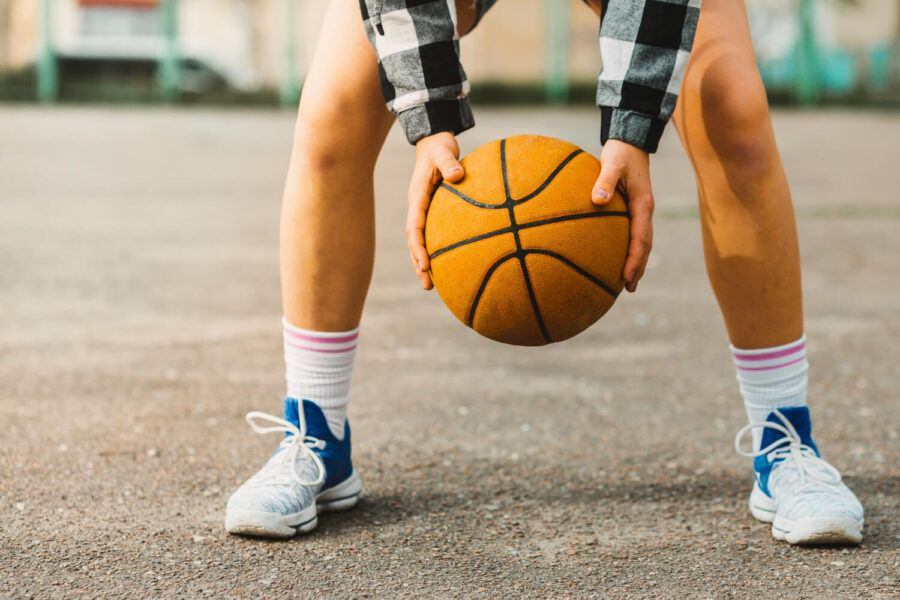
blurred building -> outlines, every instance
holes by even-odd
[[[61,59],[157,60],[164,51],[166,41],[160,0],[0,0],[0,5],[5,4],[6,22],[5,35],[0,31],[1,59],[7,69],[19,69],[34,63],[40,51],[41,35],[39,20],[44,1],[51,6],[51,34],[55,51]],[[277,0],[178,0],[177,5],[177,42],[182,58],[201,62],[220,75],[231,85],[241,89],[277,84],[279,57],[266,55],[273,50],[271,31],[278,27]]]
[[[900,0],[747,0],[761,69],[769,87],[789,87],[806,74],[801,60],[813,47],[816,83],[834,92],[887,88],[900,77],[897,55],[900,48]],[[240,90],[277,89],[290,75],[301,81],[314,51],[317,31],[328,2],[324,0],[174,0],[178,58],[186,68],[213,74],[228,86]],[[597,20],[580,0],[504,0],[498,3],[476,31],[463,41],[463,62],[473,83],[541,84],[549,75],[587,84],[595,79],[601,65],[597,42]],[[42,7],[51,7],[50,30],[54,53],[63,61],[125,61],[154,63],[166,52],[166,31],[163,17],[165,0],[0,0],[0,72],[27,69],[39,59],[43,41],[41,22]],[[193,80],[202,88],[200,79],[181,81],[188,88]]]
[[[758,62],[765,81],[770,88],[786,88],[794,84],[800,75],[798,55],[803,52],[804,23],[802,8],[808,6],[807,26],[811,29],[810,51],[815,54],[816,76],[822,88],[833,95],[867,91],[877,94],[890,88],[897,94],[900,84],[900,2],[896,0],[760,0],[748,0],[748,10]]]

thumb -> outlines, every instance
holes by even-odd
[[[464,177],[464,170],[457,157],[447,152],[438,162],[440,172],[443,179],[450,182],[458,182]]]
[[[623,167],[616,165],[606,165],[602,167],[600,175],[593,187],[592,194],[592,202],[597,205],[601,206],[607,204],[612,198],[615,192],[617,185],[623,174]]]

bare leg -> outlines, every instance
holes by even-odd
[[[283,310],[289,322],[301,328],[319,331],[345,331],[355,328],[359,323],[373,267],[375,239],[373,173],[376,160],[394,118],[386,109],[380,92],[376,57],[366,38],[356,0],[333,0],[327,12],[312,65],[303,89],[281,215],[281,274]]]
[[[683,144],[693,164],[698,185],[703,242],[708,273],[733,344],[743,350],[768,349],[798,341],[803,331],[799,249],[789,190],[772,131],[765,94],[754,59],[743,0],[704,0],[697,33],[674,117]],[[758,476],[749,500],[753,517],[772,524],[772,536],[793,544],[859,543],[862,538],[863,509],[855,495],[842,483],[825,483],[802,475],[824,469],[822,462],[811,450],[791,461],[781,460],[755,466]],[[806,399],[806,371],[805,346],[797,342],[780,353],[748,352],[735,354],[742,394],[751,424],[765,421],[775,409],[793,426],[789,435],[791,449],[812,445]],[[763,436],[761,429],[743,429],[741,435],[753,430],[753,449],[759,451]],[[780,433],[766,443],[779,443]]]
[[[312,66],[304,85],[297,122],[293,151],[285,188],[281,219],[281,248],[280,253],[283,311],[288,321],[297,327],[318,331],[347,331],[358,326],[372,273],[375,241],[373,173],[376,161],[394,118],[386,109],[380,89],[376,56],[366,38],[357,0],[332,0],[324,21]],[[463,33],[470,29],[476,17],[474,3],[461,2],[458,6],[458,27]]]
[[[732,344],[747,349],[770,347],[795,341],[803,334],[803,322],[798,241],[790,193],[773,134],[766,98],[755,61],[744,4],[741,0],[704,0],[694,46],[673,120],[694,167],[697,180],[705,258],[708,274],[725,320]]]

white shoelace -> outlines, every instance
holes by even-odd
[[[277,433],[289,433],[294,435],[285,437],[279,446],[284,449],[278,454],[282,461],[290,461],[293,478],[301,485],[312,487],[323,483],[325,479],[325,470],[322,460],[311,448],[324,449],[325,445],[324,441],[306,435],[306,424],[303,415],[299,415],[299,427],[288,421],[263,412],[251,411],[246,416],[247,422],[255,432],[260,434]],[[312,460],[317,467],[318,477],[313,481],[307,481],[300,476],[296,469],[297,460],[301,453]],[[272,423],[276,426],[265,427],[258,425],[254,420],[256,419]]]
[[[783,459],[784,466],[792,465],[799,474],[801,485],[806,484],[807,480],[828,485],[835,485],[841,483],[841,476],[838,470],[830,464],[816,455],[812,447],[803,443],[795,428],[781,412],[775,408],[774,412],[784,425],[772,422],[762,422],[750,423],[739,430],[735,437],[734,444],[736,452],[740,455],[753,458],[771,454],[769,458],[770,462]],[[740,444],[744,435],[756,428],[770,428],[781,432],[786,436],[755,452],[746,452],[741,449]]]

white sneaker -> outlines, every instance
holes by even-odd
[[[840,472],[821,457],[811,435],[811,426],[808,408],[804,406],[778,409],[771,412],[765,423],[751,423],[740,430],[735,439],[735,448],[740,455],[753,457],[756,479],[749,502],[752,515],[759,520],[772,523],[772,536],[793,544],[857,544],[862,541],[863,509],[855,494],[842,482]],[[758,452],[745,452],[740,449],[741,438],[754,428],[763,428],[761,448]]]
[[[257,433],[285,432],[286,436],[264,467],[242,485],[229,499],[226,510],[225,528],[229,533],[273,537],[291,537],[296,534],[310,531],[316,527],[318,512],[324,510],[343,510],[355,506],[363,494],[361,481],[352,466],[350,458],[350,427],[345,423],[345,436],[339,441],[331,432],[320,407],[304,399],[301,412],[299,401],[287,397],[285,404],[285,420],[259,412],[248,413],[247,420]],[[256,419],[276,424],[270,427],[262,427],[256,424]]]

